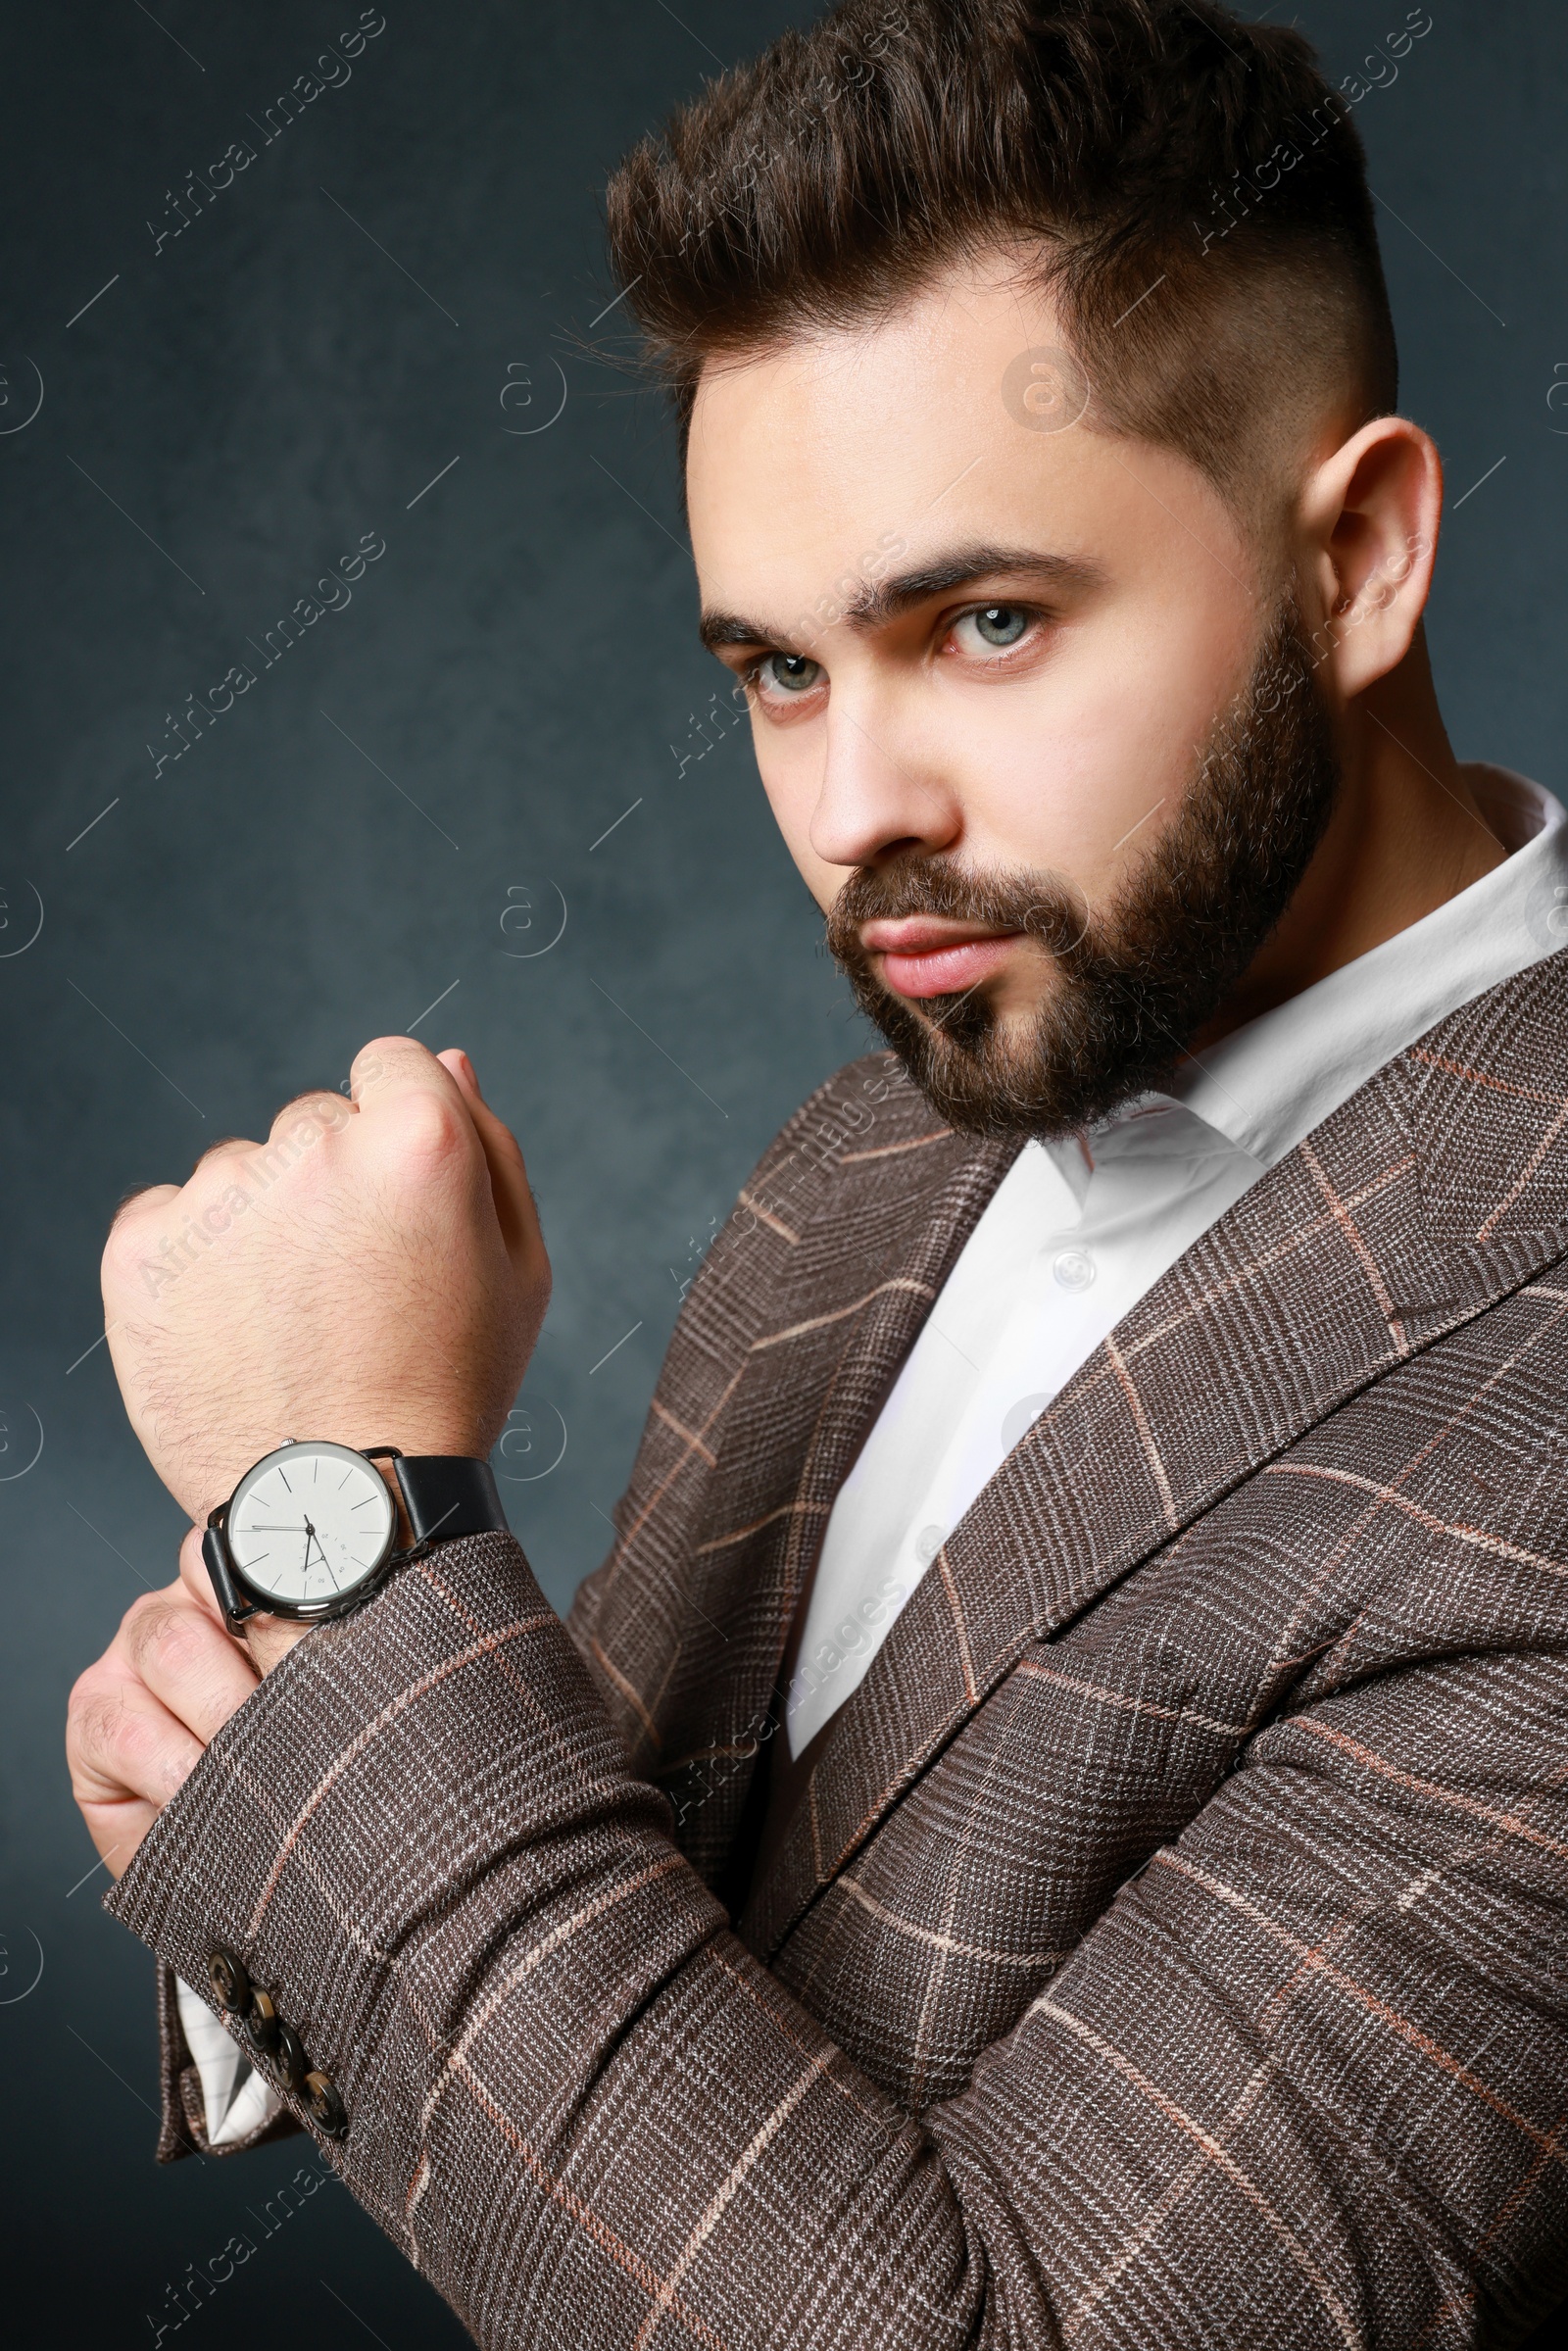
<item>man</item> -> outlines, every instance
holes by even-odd
[[[1517,2342],[1565,2283],[1568,1829],[1568,1104],[1562,813],[1536,786],[1452,757],[1421,636],[1443,495],[1436,449],[1396,408],[1394,349],[1359,145],[1298,37],[1193,0],[855,0],[696,100],[612,184],[613,260],[678,399],[705,638],[746,685],[763,787],[863,1004],[894,1047],[830,1079],[770,1147],[684,1305],[608,1560],[561,1626],[490,1508],[481,1472],[542,1319],[549,1278],[520,1158],[464,1056],[382,1040],[356,1062],[354,1107],[314,1096],[121,1212],[105,1257],[110,1339],[133,1425],[193,1520],[179,1586],[136,1607],[73,1704],[74,1784],[126,1921],[163,1962],[168,2155],[306,2124],[370,2211],[488,2345],[1429,2346]],[[337,1471],[382,1533],[361,1552],[331,1530]]]

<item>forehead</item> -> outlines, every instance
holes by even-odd
[[[1012,260],[945,273],[879,320],[801,337],[771,350],[709,364],[698,384],[688,449],[686,493],[704,603],[782,611],[895,538],[912,559],[956,542],[1013,543],[1023,534],[1059,556],[1101,563],[1120,544],[1193,567],[1192,514],[1170,510],[1219,509],[1220,501],[1196,468],[1173,453],[1091,428],[1085,410],[1093,389],[1069,351],[1051,296]],[[1203,513],[1204,534],[1227,527],[1222,514]]]

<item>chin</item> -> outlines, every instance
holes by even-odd
[[[888,990],[891,1000],[938,1032],[945,1031],[960,1005],[984,1005],[991,1034],[1004,1047],[1028,1045],[1036,1035],[1041,1015],[1058,996],[1058,987],[1050,983],[1027,990],[1001,975],[979,987],[959,994],[914,999]]]

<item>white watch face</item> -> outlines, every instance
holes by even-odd
[[[315,1608],[351,1594],[382,1564],[392,1544],[397,1519],[391,1493],[371,1462],[348,1447],[324,1441],[300,1441],[265,1456],[241,1479],[230,1503],[226,1531],[230,1558],[254,1589],[285,1603]]]

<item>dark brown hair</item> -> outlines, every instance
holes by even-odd
[[[847,0],[806,31],[790,31],[755,61],[722,74],[629,154],[609,184],[607,211],[611,260],[651,357],[673,390],[685,434],[703,364],[883,314],[943,267],[999,246],[1019,246],[1055,298],[1066,337],[1093,389],[1088,422],[1177,447],[1231,494],[1332,416],[1348,431],[1396,405],[1397,361],[1361,145],[1345,102],[1323,79],[1307,42],[1291,29],[1246,24],[1211,0]]]

